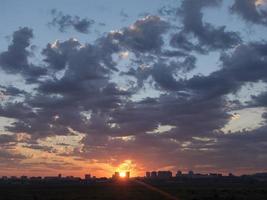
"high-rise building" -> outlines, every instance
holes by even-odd
[[[146,172],[146,178],[150,178],[151,177],[151,173],[150,172]]]
[[[152,175],[149,177],[153,178],[157,178],[157,172],[156,171],[152,171],[150,175]]]
[[[26,176],[21,176],[21,180],[28,180],[28,177]]]
[[[182,172],[179,170],[178,172],[177,170],[176,177],[182,176]]]
[[[172,172],[170,171],[158,171],[158,176],[156,176],[160,179],[168,179],[172,177]]]
[[[194,174],[194,173],[191,169],[188,173],[188,175],[193,176]]]
[[[128,171],[127,170],[125,178],[129,179],[130,177],[130,172]]]
[[[112,177],[114,179],[119,179],[120,175],[119,176],[119,172],[115,172]]]
[[[234,177],[234,174],[233,173],[229,173],[228,176],[230,177]]]
[[[85,180],[90,180],[91,179],[91,175],[89,174],[85,174],[84,176]]]

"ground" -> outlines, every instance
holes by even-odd
[[[14,185],[0,185],[0,199],[3,200],[164,200],[168,198],[157,192],[149,189],[135,182],[130,182],[116,183],[95,183],[91,185],[79,185],[75,184],[69,185],[44,184]],[[166,183],[158,182],[155,183],[147,182],[147,184],[151,185],[181,200],[256,200],[267,200],[267,187],[266,183],[250,182],[239,183],[233,182],[234,183],[208,182],[199,182],[183,181],[181,182],[170,182]]]

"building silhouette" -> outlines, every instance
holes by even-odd
[[[125,179],[129,179],[130,177],[130,172],[128,171],[126,172],[125,173],[125,177],[121,177],[119,172],[115,172],[112,176],[112,179],[116,180]]]
[[[170,171],[161,171],[155,172],[157,171],[153,171],[151,172],[146,172],[146,178],[157,179],[167,179],[172,178],[172,172]]]
[[[161,179],[168,179],[172,177],[172,172],[170,171],[158,171],[158,178]]]
[[[191,169],[188,173],[188,175],[193,176],[194,174],[194,173]]]
[[[178,172],[177,170],[176,177],[182,176],[182,171],[179,170]]]
[[[124,178],[129,179],[130,177],[130,172],[128,170],[126,173],[126,177]]]
[[[84,177],[85,180],[91,180],[91,174],[85,174]]]
[[[150,174],[150,178],[157,178],[157,172],[156,171],[152,171]]]
[[[119,179],[120,177],[119,172],[115,172],[112,176],[113,179]]]

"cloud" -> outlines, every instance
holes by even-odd
[[[262,93],[256,96],[257,95],[252,95],[251,98],[252,96],[252,101],[250,102],[251,106],[266,107],[267,105],[267,94],[266,92],[262,92]]]
[[[113,40],[117,40],[120,44],[126,48],[128,48],[138,54],[138,53],[145,52],[155,52],[160,51],[160,49],[164,43],[162,36],[169,28],[169,24],[165,21],[163,21],[160,17],[156,16],[147,16],[143,18],[138,20],[132,25],[120,31],[116,31],[111,33]]]
[[[218,6],[221,1],[206,0],[196,1],[183,1],[178,13],[182,20],[181,29],[176,29],[168,22],[157,16],[149,16],[139,19],[131,25],[120,30],[108,32],[91,43],[83,43],[73,38],[63,41],[57,40],[46,45],[41,52],[42,63],[37,67],[29,62],[29,57],[34,55],[28,50],[34,32],[28,28],[22,28],[14,32],[12,41],[7,50],[0,55],[1,68],[6,73],[15,73],[30,81],[26,81],[25,91],[14,86],[4,85],[0,87],[4,96],[13,96],[0,104],[0,116],[14,120],[5,126],[6,131],[16,134],[27,134],[30,139],[19,142],[20,147],[47,152],[53,156],[71,157],[80,160],[98,160],[99,163],[104,162],[119,163],[125,160],[132,160],[151,168],[163,168],[167,166],[174,166],[187,168],[209,170],[215,167],[226,170],[239,167],[238,162],[244,167],[251,167],[250,161],[256,161],[255,169],[267,167],[260,162],[265,161],[265,137],[266,123],[256,130],[237,132],[230,135],[224,134],[221,130],[232,118],[227,95],[237,93],[246,83],[266,82],[267,46],[265,41],[240,44],[242,40],[236,32],[226,31],[226,27],[216,27],[211,24],[203,22],[204,8]],[[219,68],[207,75],[192,75],[197,67],[199,54],[220,50],[228,50],[221,54]],[[61,135],[67,136],[81,134],[81,139],[73,146],[73,151],[63,154],[52,147],[40,144],[36,141],[52,136]],[[63,30],[70,27],[75,28],[74,23],[77,18],[68,16],[56,11],[56,21]],[[252,97],[249,106],[265,106],[265,91],[261,95]],[[0,135],[0,143],[5,144],[13,141],[13,136]],[[46,165],[52,168],[61,167],[60,162],[55,162]],[[32,67],[44,70],[39,74],[33,73]],[[4,148],[3,158],[11,157]],[[159,127],[172,127],[159,132]],[[144,91],[140,98],[134,97]],[[124,56],[124,60],[114,58]],[[40,162],[43,167],[47,164]],[[256,158],[253,154],[260,155]]]
[[[262,81],[266,82],[266,78],[264,74],[266,73],[266,68],[267,44],[264,42],[260,43],[256,42],[245,45],[241,45],[235,49],[236,50],[229,54],[223,54],[221,57],[222,65],[221,69],[212,73],[208,76],[203,76],[195,75],[192,79],[188,80],[188,86],[192,89],[199,92],[203,95],[209,98],[216,97],[228,94],[237,92],[245,83]]]
[[[94,20],[89,19],[85,18],[81,19],[81,18],[77,16],[65,15],[61,12],[56,10],[57,9],[53,9],[51,12],[51,13],[53,17],[52,22],[48,23],[51,25],[58,28],[60,32],[65,32],[67,28],[72,28],[78,32],[85,34],[90,32],[88,31],[95,22]]]
[[[8,46],[8,50],[0,54],[0,66],[2,70],[9,74],[20,74],[26,78],[26,81],[31,82],[35,82],[40,76],[45,74],[46,70],[43,68],[36,66],[33,64],[29,62],[28,57],[29,57],[31,53],[28,49],[30,46],[30,41],[33,37],[33,33],[32,29],[25,27],[21,28],[13,33],[12,39],[12,43]]]
[[[157,90],[177,91],[186,89],[184,84],[184,80],[181,77],[196,68],[196,58],[191,55],[183,55],[179,54],[173,57],[180,58],[170,62],[165,62],[164,59],[159,59],[161,58],[160,54],[156,60],[152,60],[150,64],[146,67],[139,66],[136,68],[132,67],[125,73],[121,73],[131,77],[135,77],[137,81],[137,85],[139,88],[144,86],[144,82],[151,78],[153,79],[155,87]],[[141,60],[140,64],[144,62]],[[147,65],[143,64],[145,66]]]
[[[223,50],[235,47],[238,44],[242,41],[238,33],[224,30],[227,28],[225,26],[215,27],[212,24],[203,22],[203,14],[202,10],[206,7],[211,7],[218,6],[221,2],[221,0],[212,1],[212,0],[195,1],[193,0],[187,0],[182,1],[181,8],[178,8],[177,15],[182,18],[183,25],[183,29],[179,33],[175,33],[171,41],[171,45],[175,47],[191,51],[194,50],[199,52],[203,52],[211,50]],[[198,40],[198,43],[192,42],[190,40],[190,33]]]
[[[1,150],[0,151],[0,159],[2,162],[6,160],[8,160],[12,161],[17,160],[17,161],[23,159],[27,158],[26,157],[22,155],[8,152],[9,151]]]
[[[8,143],[17,141],[16,140],[16,139],[15,135],[13,135],[1,134],[0,137],[0,144],[3,144],[1,145]]]
[[[25,91],[17,88],[11,85],[7,86],[0,86],[1,90],[2,89],[1,93],[2,91],[3,95],[8,96],[14,96],[25,95],[26,93]]]
[[[9,102],[5,104],[0,106],[0,112],[1,116],[3,116],[9,118],[24,118],[22,117],[34,118],[36,116],[35,114],[29,106],[23,103],[19,102],[11,103],[13,102]]]
[[[231,8],[230,7],[232,13],[235,13],[242,17],[245,21],[257,24],[267,25],[267,12],[266,8],[262,7],[259,7],[259,0],[235,0],[234,3]]]
[[[14,103],[9,102],[1,107],[1,115],[10,118],[14,118],[17,120],[5,128],[12,132],[24,132],[32,135],[36,137],[45,137],[56,134],[71,134],[70,129],[81,132],[87,132],[89,125],[88,117],[82,113],[100,112],[107,112],[111,109],[117,108],[123,99],[131,95],[131,92],[122,90],[114,83],[110,81],[110,74],[116,70],[114,61],[112,59],[112,54],[118,50],[113,48],[111,44],[107,43],[107,37],[97,40],[96,44],[92,44],[81,45],[76,39],[71,39],[64,42],[57,42],[53,44],[48,44],[46,48],[43,50],[44,60],[46,63],[46,67],[48,74],[54,74],[59,73],[64,70],[63,76],[59,77],[51,75],[51,77],[41,80],[36,87],[34,95],[27,94],[23,103]],[[58,120],[54,120],[54,116],[58,116]],[[14,108],[17,113],[14,113]]]

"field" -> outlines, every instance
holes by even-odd
[[[91,185],[76,185],[78,184],[68,185],[37,184],[31,185],[0,185],[0,199],[3,200],[95,200],[164,200],[169,198],[163,196],[161,193],[147,188],[132,181],[131,182],[111,183],[95,183]],[[152,183],[148,183],[148,184],[182,200],[257,200],[267,200],[267,187],[266,183],[251,182],[229,183],[202,181],[193,182],[191,181],[183,181],[181,182],[172,182],[164,183],[160,182]]]

